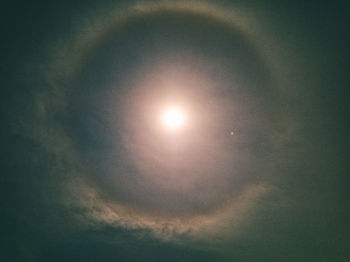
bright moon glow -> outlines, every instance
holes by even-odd
[[[180,109],[176,108],[170,108],[163,113],[163,122],[168,129],[174,130],[178,129],[183,125],[185,121],[185,117],[183,112]]]

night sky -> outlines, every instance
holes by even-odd
[[[349,5],[344,1],[195,1],[55,1],[5,1],[0,5],[1,29],[0,55],[1,105],[0,242],[0,261],[350,261],[350,172],[349,168],[350,120],[347,108],[349,101]],[[181,125],[176,126],[163,116],[174,108],[180,111]]]

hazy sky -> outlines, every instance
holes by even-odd
[[[308,1],[304,3],[289,1],[200,1],[147,1],[142,3],[129,1],[78,1],[73,4],[56,1],[21,1],[4,3],[1,9],[1,114],[3,123],[1,131],[1,230],[0,261],[346,261],[350,260],[349,191],[349,115],[346,107],[348,100],[348,11],[350,6],[343,1]],[[162,116],[175,107],[183,114],[184,122],[177,129],[167,127]]]

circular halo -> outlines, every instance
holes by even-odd
[[[140,228],[152,231],[157,237],[166,238],[173,238],[182,234],[187,234],[198,237],[205,233],[212,233],[217,230],[222,230],[219,225],[229,220],[237,220],[237,226],[256,198],[268,190],[263,186],[256,184],[248,185],[237,195],[226,201],[224,205],[214,211],[182,216],[151,214],[144,211],[135,209],[135,206],[128,206],[104,197],[104,193],[97,189],[95,184],[85,179],[84,173],[89,171],[85,168],[81,157],[70,140],[59,130],[51,130],[51,137],[47,137],[47,130],[42,130],[40,139],[49,152],[53,153],[59,159],[67,163],[66,168],[74,175],[75,179],[66,179],[63,186],[68,194],[63,197],[65,202],[70,206],[74,205],[86,207],[89,219],[106,223],[112,225],[135,229]],[[39,100],[44,101],[50,101],[49,97],[55,97],[55,104],[38,103],[38,119],[51,124],[50,114],[63,110],[67,105],[67,97],[72,87],[72,80],[81,71],[89,57],[109,33],[120,30],[123,26],[133,22],[137,18],[141,16],[151,17],[162,12],[186,13],[195,16],[207,17],[225,25],[235,33],[239,32],[245,38],[246,43],[253,44],[249,39],[249,34],[244,27],[242,22],[230,11],[225,11],[213,5],[194,3],[177,2],[173,3],[147,4],[138,5],[118,11],[116,15],[104,21],[107,26],[102,29],[96,30],[102,25],[98,25],[87,34],[79,35],[75,46],[65,59],[54,64],[50,76],[52,87],[49,92],[40,95]],[[186,116],[178,109],[170,109],[163,114],[163,120],[169,128],[176,129],[186,122]],[[60,79],[65,79],[68,83],[58,84]],[[255,54],[259,54],[255,46],[251,44],[250,48],[254,48]],[[233,132],[230,128],[227,132],[231,137]],[[62,172],[62,170],[56,170],[53,172]],[[79,195],[74,199],[73,195]],[[75,52],[78,48],[80,52]]]

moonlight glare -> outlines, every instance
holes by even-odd
[[[176,107],[172,107],[168,109],[163,113],[162,118],[163,122],[167,129],[171,131],[175,131],[181,128],[184,124],[186,120],[186,117],[183,111],[180,109]]]

